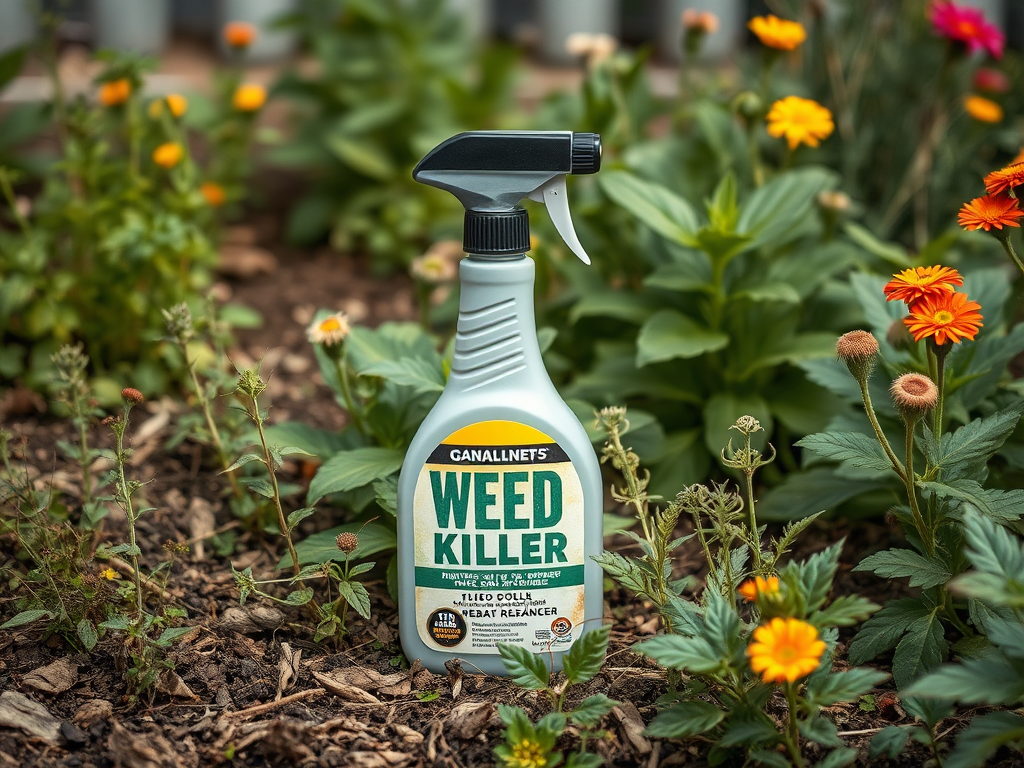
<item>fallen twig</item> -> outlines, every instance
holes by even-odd
[[[223,716],[231,719],[252,717],[257,716],[294,702],[319,697],[327,692],[321,688],[312,688],[292,694],[275,701],[257,705],[245,709],[232,712],[226,712]]]

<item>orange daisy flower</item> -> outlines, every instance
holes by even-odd
[[[1004,226],[1009,227],[1021,227],[1017,220],[1021,218],[1024,214],[1019,208],[1018,200],[1006,194],[995,194],[976,198],[962,206],[957,219],[960,226],[967,230],[984,229],[987,233],[994,227],[1001,230]]]
[[[1015,157],[1015,162],[1003,168],[988,174],[984,180],[986,191],[991,195],[996,195],[1005,192],[1009,192],[1015,188],[1024,185],[1024,151],[1021,151],[1019,162]]]
[[[806,40],[806,32],[803,26],[798,22],[781,19],[771,14],[764,16],[755,17],[748,22],[747,26],[758,38],[762,44],[771,48],[788,51],[793,50]]]
[[[761,577],[755,577],[744,582],[737,588],[737,592],[744,597],[746,602],[754,602],[759,595],[770,597],[779,593],[780,586],[778,577],[771,576],[766,579]]]
[[[958,343],[964,339],[973,340],[978,331],[983,325],[980,312],[981,306],[977,302],[969,301],[966,294],[951,292],[947,294],[927,297],[911,307],[910,315],[903,320],[916,341],[928,338],[934,338],[936,344]]]
[[[883,289],[888,301],[902,300],[910,307],[924,298],[952,292],[954,285],[963,286],[963,278],[956,269],[937,265],[904,270],[897,274],[893,275],[893,279],[886,284]]]
[[[104,106],[109,107],[118,106],[125,103],[129,98],[131,94],[131,84],[128,79],[122,78],[120,79],[106,82],[101,84],[98,95],[99,102]]]
[[[826,643],[820,639],[817,629],[809,623],[798,619],[777,617],[754,630],[753,641],[747,650],[752,671],[760,674],[765,683],[794,682],[812,672],[817,668],[826,649]]]

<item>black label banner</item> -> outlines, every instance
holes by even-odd
[[[440,444],[431,454],[427,461],[428,464],[469,465],[511,465],[554,464],[568,462],[570,458],[555,442],[529,445],[487,446],[472,446]]]

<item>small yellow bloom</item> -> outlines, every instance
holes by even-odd
[[[225,42],[230,46],[234,48],[246,48],[254,42],[257,36],[257,31],[256,27],[249,23],[237,21],[233,21],[226,24],[223,29],[223,37]]]
[[[183,116],[187,110],[188,102],[186,98],[179,94],[169,94],[165,98],[157,99],[151,102],[148,108],[148,113],[152,119],[158,119],[162,115],[165,102],[174,118],[179,118]]]
[[[184,149],[180,144],[173,142],[168,142],[158,146],[152,153],[152,160],[158,165],[166,169],[170,169],[177,165],[182,159],[184,155]]]
[[[100,576],[108,580],[112,581],[118,579],[118,574],[113,568],[109,567],[100,572]]]
[[[767,116],[768,125],[767,130],[770,135],[777,138],[785,137],[791,151],[801,144],[816,148],[822,140],[830,136],[834,129],[832,112],[815,101],[794,96],[789,96],[774,102]]]
[[[988,123],[997,123],[1002,121],[1004,115],[1002,107],[997,103],[989,99],[975,95],[969,95],[964,100],[964,110],[975,120]]]
[[[806,40],[807,35],[803,26],[798,22],[781,19],[770,14],[763,17],[756,17],[750,20],[747,26],[758,38],[762,44],[773,49],[789,51],[794,49]]]
[[[99,102],[104,106],[108,107],[117,106],[125,103],[131,95],[131,85],[129,80],[122,78],[101,84],[98,95]]]
[[[737,591],[748,602],[754,602],[759,595],[767,598],[778,594],[780,590],[779,578],[775,576],[771,576],[766,579],[761,577],[756,577],[746,581],[738,587]]]
[[[344,313],[339,311],[313,324],[307,328],[307,336],[312,343],[332,346],[344,340],[349,335],[351,328],[347,317]]]
[[[794,682],[814,671],[818,666],[826,647],[825,642],[820,639],[816,628],[805,621],[793,618],[776,618],[754,630],[753,641],[747,650],[752,671],[760,674],[765,683]]]
[[[539,742],[529,738],[525,738],[511,747],[512,759],[505,763],[516,768],[544,768],[548,762],[544,749]]]
[[[226,199],[226,195],[223,187],[213,182],[204,182],[200,187],[200,191],[210,206],[215,207],[219,207],[223,205]]]
[[[457,274],[457,265],[443,254],[435,251],[428,251],[427,253],[414,259],[410,267],[410,276],[419,281],[431,285],[441,285],[452,282]]]
[[[245,112],[254,112],[262,108],[267,98],[267,94],[264,87],[256,84],[241,84],[236,89],[233,96],[233,105],[235,109]]]

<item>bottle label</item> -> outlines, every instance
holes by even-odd
[[[414,496],[416,619],[420,638],[430,648],[459,654],[497,654],[497,642],[513,643],[535,652],[568,650],[584,618],[584,507],[582,483],[566,452],[547,434],[515,421],[480,421],[451,434],[434,449],[419,475]]]

